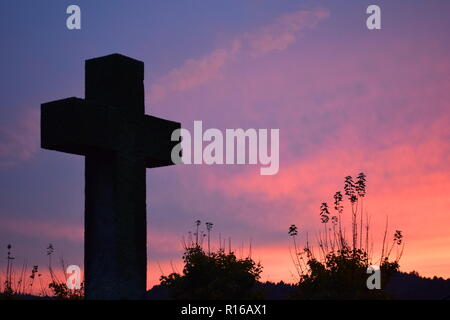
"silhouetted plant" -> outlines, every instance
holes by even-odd
[[[292,298],[307,299],[386,299],[390,297],[384,290],[369,290],[366,285],[368,276],[367,272],[367,253],[363,250],[346,248],[328,254],[323,261],[313,258],[309,259],[307,263],[309,272],[303,275],[298,285],[298,289]],[[392,275],[398,271],[399,266],[397,262],[390,262],[386,260],[380,265],[381,277],[381,287],[384,288]]]
[[[196,226],[196,234],[195,232],[196,239],[196,243],[198,246],[199,242],[199,227],[201,223],[201,221],[200,220],[196,220],[195,222]]]
[[[250,255],[244,258],[237,258],[235,254],[231,249],[231,239],[229,239],[229,251],[225,253],[225,242],[223,246],[219,234],[219,248],[215,251],[211,251],[210,239],[213,223],[205,223],[208,234],[208,251],[206,252],[198,238],[192,239],[192,233],[188,231],[188,242],[183,240],[184,248],[184,252],[183,256],[184,266],[182,274],[174,272],[167,276],[163,275],[160,278],[161,285],[167,287],[171,298],[176,299],[243,299],[260,297],[259,293],[254,289],[262,271],[262,266],[251,259]],[[206,236],[199,228],[200,224],[200,220],[195,221],[196,234],[202,234]]]
[[[38,266],[36,265],[34,266],[33,267],[31,271],[31,275],[29,276],[30,280],[29,287],[31,293],[33,289],[34,280],[35,282],[36,275],[38,275]]]
[[[9,244],[7,246],[7,266],[3,292],[1,293],[1,297],[4,299],[8,299],[12,297],[14,293],[12,282],[13,266],[13,261],[15,258],[13,257],[11,252],[12,246],[13,245]]]
[[[296,225],[292,224],[289,228],[288,234],[293,237],[297,235],[298,235],[298,229]]]
[[[213,225],[214,224],[210,222],[206,222],[206,224],[208,235],[208,254],[210,254],[211,253],[210,248],[210,235]]]
[[[5,281],[0,284],[4,284],[2,289],[0,285],[0,299],[22,299],[31,295],[36,295],[35,283],[38,279],[38,284],[40,285],[39,292],[40,297],[52,297],[60,299],[82,299],[84,296],[84,283],[81,283],[81,289],[69,289],[67,285],[67,276],[65,272],[66,268],[65,261],[61,258],[61,266],[63,275],[60,280],[53,268],[52,261],[52,257],[55,251],[54,246],[50,243],[46,249],[46,254],[48,258],[48,268],[50,276],[50,283],[46,284],[42,279],[42,275],[39,271],[39,267],[36,265],[32,266],[29,276],[25,275],[28,269],[28,266],[26,262],[23,263],[22,267],[18,272],[14,270],[12,261],[16,260],[12,253],[12,247],[9,243],[7,247],[7,260]]]
[[[262,271],[262,267],[259,263],[255,263],[251,258],[238,259],[233,252],[227,253],[222,249],[207,255],[199,245],[186,248],[183,258],[184,264],[183,274],[173,273],[167,276],[160,276],[161,285],[168,287],[170,297],[174,299],[244,299],[257,298],[254,288],[259,278]]]
[[[66,283],[53,281],[49,284],[49,286],[55,298],[62,299],[79,300],[84,298],[84,284],[82,281],[80,288],[78,289],[70,289],[68,288]]]
[[[318,235],[318,247],[320,255],[316,256],[313,249],[307,240],[304,250],[300,252],[296,239],[299,230],[294,224],[289,227],[288,234],[293,238],[295,255],[294,263],[299,276],[298,290],[295,297],[305,299],[352,299],[389,298],[384,290],[368,290],[366,283],[368,275],[367,268],[373,264],[379,265],[381,271],[382,288],[393,274],[398,271],[403,248],[403,236],[400,230],[396,230],[390,246],[386,246],[387,224],[385,231],[380,259],[372,262],[368,241],[369,225],[367,215],[364,222],[363,200],[366,195],[366,177],[364,173],[359,173],[355,183],[351,176],[345,177],[344,191],[351,208],[351,223],[352,239],[350,245],[346,239],[341,221],[344,210],[342,193],[339,191],[334,194],[334,209],[337,214],[331,217],[333,229],[327,227],[331,214],[327,203],[323,202],[320,207],[320,218],[325,227],[325,232]],[[394,260],[389,260],[394,247],[398,249]],[[363,229],[365,221],[365,234]],[[365,235],[366,241],[362,242]]]
[[[84,298],[84,282],[82,282],[79,289],[73,288],[75,289],[71,289],[67,286],[67,282],[66,265],[63,259],[61,257],[61,266],[63,277],[61,281],[57,275],[54,271],[52,267],[52,256],[55,250],[51,243],[47,248],[47,254],[49,258],[49,269],[51,280],[48,286],[52,293],[55,298],[62,299],[67,299],[76,300]]]

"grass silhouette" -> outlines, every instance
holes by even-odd
[[[63,258],[60,259],[60,271],[54,269],[52,260],[55,249],[51,243],[46,249],[46,254],[48,258],[48,268],[47,277],[49,281],[42,280],[46,275],[40,270],[38,265],[33,265],[30,269],[25,261],[18,270],[14,269],[14,264],[15,258],[12,251],[12,245],[8,243],[7,250],[7,263],[5,275],[0,276],[0,299],[19,299],[40,298],[47,299],[51,298],[64,299],[82,299],[84,296],[84,286],[82,282],[80,289],[69,289],[67,285],[67,275],[65,271],[67,267]]]

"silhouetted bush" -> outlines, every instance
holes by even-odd
[[[296,225],[290,225],[288,233],[293,238],[294,251],[293,260],[299,279],[296,292],[291,297],[301,299],[387,299],[392,297],[384,289],[389,280],[399,269],[399,263],[403,250],[403,236],[400,230],[396,230],[390,244],[386,242],[387,230],[387,222],[380,253],[378,260],[373,259],[369,242],[369,216],[364,210],[364,199],[366,195],[366,177],[364,173],[360,173],[355,182],[351,176],[345,177],[344,193],[336,192],[333,198],[334,202],[331,208],[326,201],[321,204],[319,216],[324,230],[317,235],[317,246],[313,248],[306,237],[306,245],[302,251],[297,244],[299,231]],[[368,266],[377,265],[381,273],[381,289],[369,289],[367,285],[369,275],[367,272]],[[342,220],[344,213],[344,203],[346,199],[350,205],[351,239],[347,240]],[[396,251],[396,257],[390,261],[392,251]]]
[[[199,244],[186,248],[183,257],[184,265],[183,274],[173,273],[168,276],[161,276],[161,285],[166,286],[169,290],[169,296],[173,299],[243,299],[258,298],[258,294],[254,289],[262,271],[262,267],[259,263],[255,263],[251,258],[238,259],[233,252],[225,253],[225,249],[220,249],[216,252],[206,253]]]
[[[388,291],[375,289],[369,290],[366,284],[368,278],[367,269],[369,265],[367,261],[367,254],[362,250],[351,250],[347,248],[330,253],[325,257],[324,261],[320,261],[314,258],[309,259],[307,263],[310,271],[306,274],[302,275],[298,285],[298,289],[292,297],[300,299],[388,299],[392,297],[386,292]],[[380,266],[381,276],[381,288],[385,288],[388,281],[398,270],[399,266],[397,262],[388,262],[387,260]]]

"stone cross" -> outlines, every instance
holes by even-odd
[[[85,61],[85,99],[71,98],[41,104],[41,144],[42,148],[85,156],[85,242],[84,246],[85,298],[90,299],[144,299],[146,288],[146,168],[172,165],[171,150],[178,142],[170,140],[173,130],[180,128],[180,123],[145,115],[144,96],[144,63],[119,54],[113,54]]]

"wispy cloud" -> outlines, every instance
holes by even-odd
[[[16,121],[5,127],[0,129],[0,166],[6,166],[16,164],[16,163],[30,159],[39,148],[39,114],[38,110],[32,109],[28,109],[19,115]]]
[[[181,66],[174,69],[159,79],[151,86],[150,93],[150,102],[155,103],[162,101],[171,94],[188,90],[204,84],[210,81],[221,77],[221,72],[225,66],[235,60],[248,56],[256,56],[266,54],[275,51],[281,51],[286,49],[298,40],[304,30],[313,28],[322,20],[328,17],[330,13],[326,10],[321,8],[312,10],[300,10],[280,16],[274,23],[260,28],[253,31],[244,33],[232,39],[228,45],[223,48],[218,48],[198,59],[189,59]]]
[[[51,241],[60,240],[68,240],[76,242],[82,242],[84,233],[82,225],[69,225],[66,223],[61,223],[50,221],[42,221],[27,219],[15,219],[5,218],[0,221],[0,232],[12,232],[23,236],[41,238],[45,237],[53,240]]]

